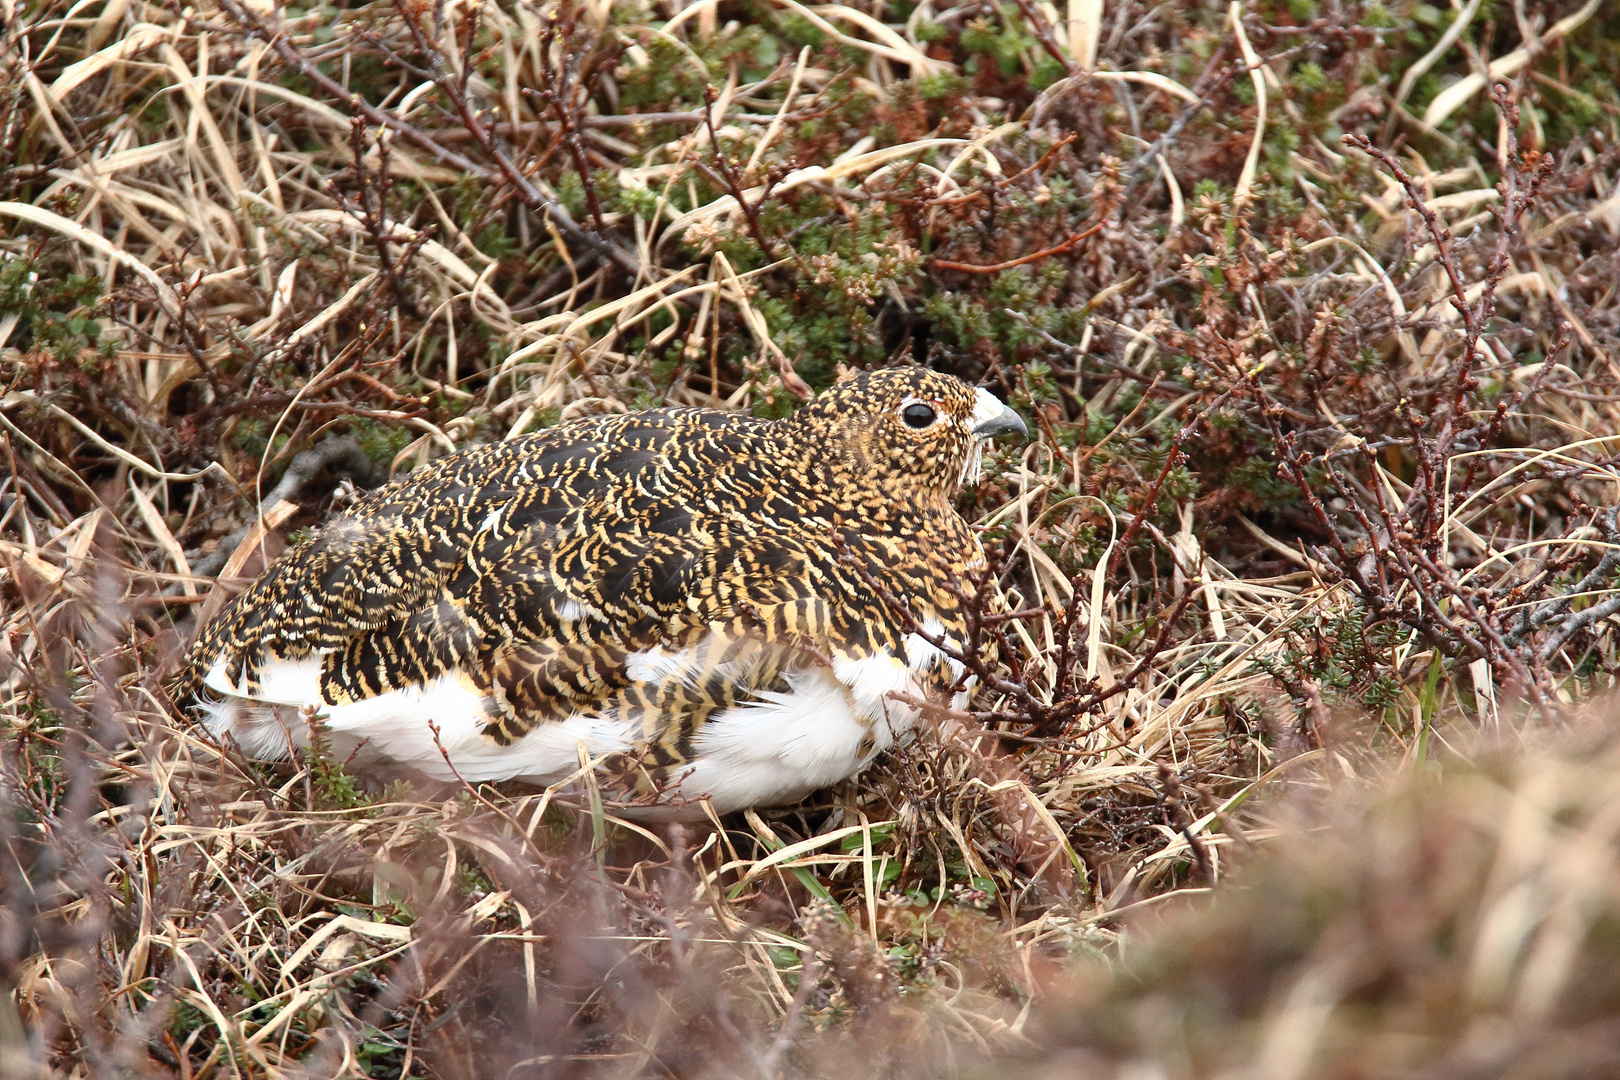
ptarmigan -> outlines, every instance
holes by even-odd
[[[931,370],[880,370],[848,378],[787,418],[771,421],[705,408],[675,408],[573,419],[545,431],[445,457],[362,499],[276,563],[202,632],[173,688],[180,701],[193,697],[215,734],[230,734],[248,755],[275,760],[308,743],[311,718],[320,718],[340,756],[404,763],[436,778],[553,784],[579,772],[583,745],[607,794],[641,817],[700,817],[704,798],[719,812],[791,802],[857,773],[908,730],[918,714],[906,701],[953,686],[960,667],[904,624],[855,567],[895,594],[933,637],[961,635],[964,622],[947,582],[984,558],[977,540],[951,502],[991,436],[1028,433],[1020,417],[987,392]]]

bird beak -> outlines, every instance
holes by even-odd
[[[983,388],[978,388],[976,405],[972,418],[971,434],[978,439],[987,439],[1015,434],[1027,438],[1028,432],[1026,424],[1017,412],[1003,403]]]

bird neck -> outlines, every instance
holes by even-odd
[[[827,429],[785,428],[784,463],[806,493],[821,497],[836,508],[857,514],[867,521],[900,523],[905,518],[920,520],[950,511],[955,478],[935,478],[919,473],[913,463],[884,457],[860,427],[853,425]]]

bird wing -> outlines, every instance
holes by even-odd
[[[202,632],[176,690],[183,693],[221,660],[226,681],[250,696],[258,692],[260,668],[269,659],[327,655],[322,687],[339,693],[334,700],[357,699],[413,683],[462,665],[492,636],[563,636],[577,609],[611,624],[627,613],[623,604],[597,608],[568,588],[624,561],[612,557],[614,537],[634,530],[626,518],[636,497],[682,506],[711,479],[708,474],[749,449],[751,419],[711,410],[678,409],[576,420],[541,433],[473,450],[422,468],[404,481],[371,494],[273,566]]]

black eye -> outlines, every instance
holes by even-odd
[[[934,422],[936,415],[934,408],[925,403],[915,402],[906,406],[902,411],[902,418],[909,427],[916,429],[924,429]]]

